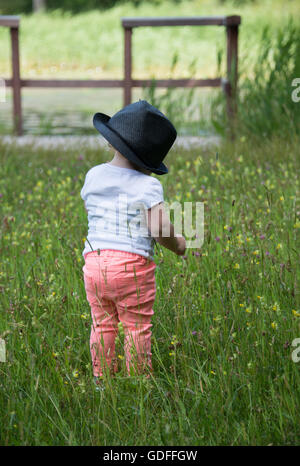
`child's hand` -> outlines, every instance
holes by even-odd
[[[181,255],[180,256],[184,255],[186,248],[186,241],[184,237],[183,236],[179,236],[178,238],[177,236],[177,255]]]
[[[180,235],[177,236],[175,233],[174,226],[170,221],[169,216],[164,207],[164,203],[160,203],[148,210],[148,228],[151,236],[160,244],[173,252],[178,255],[184,255],[186,248],[186,242],[184,237]]]

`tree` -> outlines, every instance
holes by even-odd
[[[45,10],[46,6],[46,0],[33,0],[33,11],[36,12],[43,10]]]

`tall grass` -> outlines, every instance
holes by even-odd
[[[287,133],[291,138],[300,132],[300,110],[299,103],[293,101],[292,96],[293,88],[292,83],[295,78],[300,77],[300,27],[291,19],[274,32],[268,25],[263,30],[259,39],[260,49],[253,67],[250,60],[244,59],[240,64],[240,74],[239,89],[237,130],[242,133],[255,135],[259,138],[268,137],[275,133],[279,136],[286,137]],[[223,132],[227,124],[224,99],[219,96],[212,102],[212,121],[216,129]]]
[[[90,313],[83,282],[83,239],[87,233],[87,217],[79,194],[87,169],[108,159],[105,151],[36,150],[31,147],[20,148],[0,144],[1,265],[0,270],[0,337],[6,341],[7,363],[0,363],[0,444],[8,445],[294,445],[299,443],[299,365],[291,360],[292,341],[300,336],[299,265],[299,140],[276,138],[253,145],[253,140],[244,137],[220,147],[218,159],[214,152],[173,150],[165,160],[171,172],[162,179],[166,201],[203,201],[205,205],[205,240],[201,250],[188,250],[186,257],[178,257],[166,250],[156,250],[157,296],[154,309],[152,343],[154,378],[147,382],[141,377],[126,377],[122,333],[116,347],[121,370],[115,379],[107,377],[105,393],[94,392],[89,346]]]
[[[300,26],[291,19],[275,31],[269,25],[264,28],[258,42],[260,46],[255,62],[244,54],[239,62],[239,79],[237,107],[236,133],[249,134],[258,138],[264,137],[268,138],[275,133],[279,136],[286,137],[287,133],[291,138],[300,132],[300,108],[299,103],[293,101],[292,96],[294,79],[300,77]],[[180,90],[171,87],[161,93],[156,87],[156,82],[154,78],[152,86],[144,89],[144,98],[148,99],[152,104],[159,107],[174,121],[177,128],[183,133],[186,127],[188,132],[199,134],[204,131],[213,131],[225,135],[231,123],[227,119],[225,95],[221,90],[209,93],[206,99],[200,98],[196,89]],[[220,48],[217,52],[217,63],[219,74],[224,77],[224,51]],[[174,77],[179,55],[174,53],[170,68],[170,77]],[[190,76],[194,76],[197,60],[192,60],[189,67]]]
[[[151,86],[143,88],[142,96],[150,103],[164,112],[173,123],[177,130],[182,134],[186,133],[191,135],[194,131],[196,134],[203,133],[209,123],[199,110],[199,95],[197,95],[197,90],[194,88],[181,89],[170,87],[165,90],[159,89],[156,86],[156,80],[153,76]],[[175,52],[171,60],[170,69],[166,78],[173,79],[176,72],[180,56],[179,52]],[[193,59],[188,67],[190,77],[195,75],[197,63],[197,59]],[[201,129],[199,132],[199,126],[202,122]],[[202,117],[201,122],[198,120]]]

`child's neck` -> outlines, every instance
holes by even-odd
[[[141,172],[148,175],[151,175],[151,171],[144,169],[132,163],[121,154],[117,151],[116,151],[114,155],[114,157],[109,163],[112,165],[118,166],[120,167],[133,169]]]

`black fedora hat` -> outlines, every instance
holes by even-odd
[[[164,114],[144,100],[140,100],[126,106],[111,117],[102,113],[96,113],[93,118],[93,125],[112,146],[130,161],[138,166],[151,171],[159,175],[168,173],[168,169],[162,161],[167,154],[176,139],[177,133],[173,125]]]

